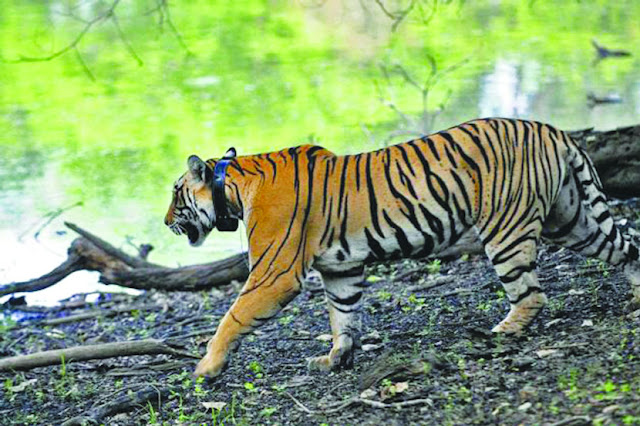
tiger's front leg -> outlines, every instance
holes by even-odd
[[[328,305],[333,341],[332,350],[326,355],[309,359],[309,369],[314,370],[329,371],[336,368],[343,367],[351,368],[353,364],[353,350],[359,331],[359,322],[357,316],[357,312],[361,305],[363,288],[366,287],[364,279],[364,267],[359,265],[346,271],[336,272],[322,272],[325,289],[325,294]]]
[[[275,274],[275,280],[268,281],[263,278],[258,278],[253,275],[249,277],[237,299],[222,319],[215,334],[207,344],[207,353],[198,364],[193,375],[214,377],[218,375],[227,363],[229,354],[239,345],[239,338],[249,333],[256,327],[271,319],[300,292],[300,284],[295,273],[290,272],[285,274]]]

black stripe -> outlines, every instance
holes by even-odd
[[[338,304],[343,305],[349,306],[358,303],[361,299],[363,294],[362,291],[359,291],[350,296],[346,298],[341,298],[337,296],[328,290],[324,290],[331,301]]]
[[[517,297],[517,299],[513,301],[510,301],[511,304],[517,304],[527,297],[534,293],[538,293],[541,291],[541,287],[528,287],[526,291]]]
[[[364,231],[367,241],[368,246],[375,257],[375,258],[379,260],[384,259],[386,254],[379,242],[373,237],[368,228],[365,228]]]
[[[347,269],[338,271],[334,270],[325,270],[319,271],[324,279],[353,278],[352,277],[362,276],[364,273],[364,267],[361,265],[351,268]]]
[[[377,232],[380,237],[384,238],[385,236],[380,226],[378,218],[378,211],[376,198],[371,169],[371,157],[374,153],[367,153],[367,158],[365,170],[365,174],[368,192],[369,199],[371,220],[375,231]]]

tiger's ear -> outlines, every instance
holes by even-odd
[[[196,155],[193,155],[188,158],[188,167],[193,176],[198,179],[202,181],[206,181],[206,176],[207,166],[205,162]]]
[[[229,148],[222,158],[229,159],[235,158],[237,155],[235,148],[231,147],[232,148]]]

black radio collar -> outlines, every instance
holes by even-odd
[[[215,164],[212,182],[212,192],[215,216],[216,218],[216,226],[219,231],[235,231],[238,227],[238,219],[230,216],[227,207],[225,191],[225,184],[226,170],[232,159],[222,158]]]

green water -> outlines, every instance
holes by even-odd
[[[120,247],[128,247],[127,236],[135,243],[153,243],[152,261],[169,265],[203,262],[233,254],[243,248],[240,234],[212,234],[203,247],[196,249],[165,229],[162,220],[168,204],[173,180],[183,172],[187,156],[194,153],[207,158],[221,155],[231,145],[241,153],[255,153],[313,141],[341,154],[373,149],[409,138],[412,131],[435,131],[474,117],[494,115],[529,118],[549,122],[566,129],[594,126],[603,129],[640,123],[640,1],[416,1],[413,9],[396,28],[374,0],[321,0],[216,2],[208,1],[173,2],[162,20],[155,1],[123,0],[114,8],[118,26],[110,18],[95,24],[72,50],[48,62],[13,62],[19,58],[47,56],[66,46],[111,3],[4,0],[0,14],[0,283],[37,277],[62,261],[74,233],[65,231],[63,220],[72,221]],[[45,294],[56,299],[69,292],[94,290],[95,276],[84,274]],[[629,49],[634,56],[594,62],[593,37],[606,47]],[[590,107],[585,98],[590,91],[599,96],[618,94],[622,103]],[[436,72],[426,99],[426,120],[422,93],[409,80],[420,86],[430,77],[433,65]],[[65,211],[34,236],[52,211],[82,202],[82,206]],[[406,7],[410,1],[382,1],[392,13]]]

